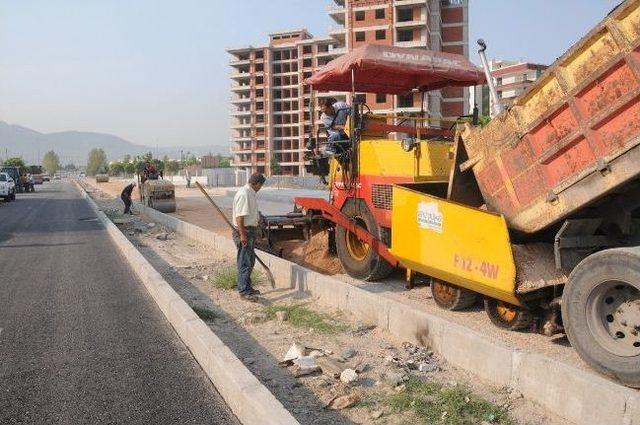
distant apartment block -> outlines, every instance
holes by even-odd
[[[232,69],[231,100],[231,152],[233,156],[233,166],[270,175],[272,163],[278,163],[282,174],[289,175],[299,175],[304,173],[305,135],[311,132],[311,118],[309,114],[310,89],[301,83],[304,79],[333,59],[346,52],[334,38],[315,38],[304,29],[269,34],[269,44],[227,49],[232,57],[230,63]]]
[[[270,175],[272,164],[277,162],[283,175],[304,175],[305,136],[312,130],[309,112],[310,90],[301,81],[333,59],[362,44],[383,44],[435,50],[468,55],[468,0],[335,0],[328,8],[329,15],[336,23],[329,28],[329,38],[315,38],[304,29],[269,34],[268,44],[229,48],[231,72],[231,150],[234,166]],[[460,117],[469,107],[468,89],[447,88],[440,91],[431,92],[423,99],[421,94],[413,93],[403,96],[367,94],[362,96],[370,108],[377,112],[416,113],[424,110],[429,117]],[[338,93],[320,93],[315,97],[328,96],[344,99],[346,95]]]
[[[501,60],[491,60],[489,65],[500,102],[506,107],[510,106],[517,97],[521,94],[542,75],[548,66],[544,65],[524,62]],[[487,85],[472,87],[472,103],[470,106],[470,112],[473,108],[474,104],[478,106],[480,114],[488,116],[491,115],[489,92]]]

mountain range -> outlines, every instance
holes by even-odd
[[[133,156],[150,152],[156,157],[161,158],[165,155],[175,159],[179,158],[181,150],[184,155],[191,154],[198,156],[209,153],[229,155],[229,146],[213,145],[191,146],[153,147],[135,144],[112,134],[93,132],[69,131],[50,133],[43,133],[24,127],[0,121],[0,158],[11,157],[22,157],[28,164],[37,164],[47,151],[54,150],[58,155],[62,164],[73,163],[77,165],[82,165],[86,164],[89,151],[94,148],[103,148],[109,160],[121,159],[128,154]]]

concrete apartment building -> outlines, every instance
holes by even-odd
[[[371,43],[429,49],[468,55],[468,0],[335,0],[328,8],[328,13],[335,23],[330,28],[328,38],[315,38],[304,29],[269,34],[269,41],[266,45],[231,48],[227,50],[231,57],[231,151],[233,155],[233,166],[270,174],[272,163],[277,162],[283,175],[303,175],[304,171],[305,136],[312,130],[308,107],[310,100],[309,89],[301,83],[304,79],[336,57],[358,46]],[[468,90],[461,88],[449,88],[430,93],[425,98],[424,110],[432,117],[457,117],[469,109]],[[401,96],[368,94],[362,95],[369,107],[377,112],[416,113],[422,110],[422,94],[417,93]],[[324,93],[316,96],[331,96],[344,99],[344,94]]]
[[[548,66],[544,65],[517,61],[497,60],[491,60],[489,64],[499,98],[502,104],[506,107],[510,106],[516,98],[521,94],[542,75]],[[478,107],[481,115],[491,116],[489,93],[488,87],[484,85],[471,88],[471,93],[472,103],[469,111],[471,112],[475,103]]]

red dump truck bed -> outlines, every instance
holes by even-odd
[[[467,128],[463,134],[463,141],[470,159],[466,164],[472,168],[488,208],[505,216],[511,228],[527,233],[536,232],[572,214],[640,175],[640,44],[640,0],[629,0],[624,2],[552,65],[541,78],[516,100],[511,108],[495,118],[484,128]]]

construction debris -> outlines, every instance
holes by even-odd
[[[339,378],[343,370],[343,367],[337,363],[334,359],[327,357],[320,357],[316,359],[317,364],[321,367],[322,371],[324,374],[333,378]]]
[[[343,383],[348,384],[355,383],[358,379],[358,375],[356,371],[353,369],[350,368],[343,370],[341,374],[340,375],[340,379]]]
[[[326,407],[327,408],[333,410],[340,410],[345,408],[352,407],[360,401],[360,395],[354,393],[350,394],[341,396],[337,396],[330,400]]]
[[[297,367],[294,371],[294,376],[299,377],[309,375],[318,371],[320,371],[320,368],[313,357],[307,356],[303,356],[298,358],[294,361]]]
[[[291,364],[295,360],[306,355],[306,348],[302,345],[296,342],[292,344],[280,364]]]

